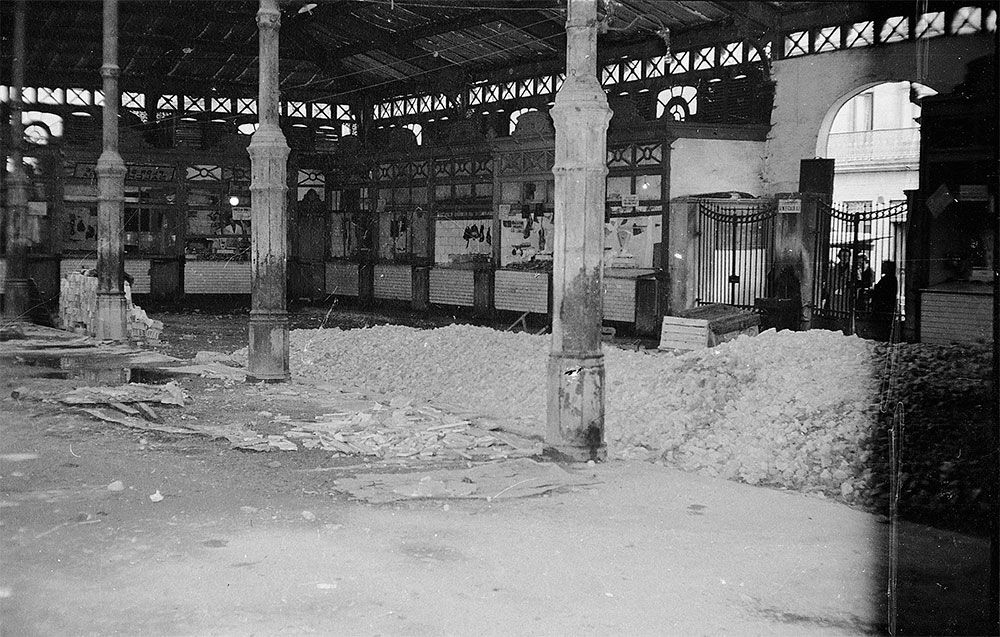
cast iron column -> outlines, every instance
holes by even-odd
[[[103,111],[103,149],[96,166],[98,193],[97,264],[98,281],[96,337],[103,340],[123,341],[127,339],[126,304],[123,287],[124,249],[122,238],[124,222],[124,185],[126,166],[118,150],[119,134],[118,114],[120,101],[118,81],[118,0],[103,0],[103,63],[100,70],[103,81],[104,102]]]
[[[259,96],[258,101],[259,125],[248,148],[252,165],[251,198],[252,249],[251,253],[252,299],[249,327],[249,367],[248,380],[283,381],[289,379],[288,319],[286,309],[286,266],[287,254],[286,177],[289,148],[279,125],[279,67],[278,34],[280,26],[280,14],[276,0],[260,0],[257,22],[259,29]]]
[[[15,8],[15,17],[12,52],[12,85],[10,89],[10,156],[12,168],[7,178],[7,245],[6,256],[7,268],[4,288],[5,304],[4,318],[5,322],[29,319],[31,299],[28,274],[27,207],[27,193],[28,183],[23,163],[23,154],[22,91],[24,80],[25,34],[25,0],[20,0]]]
[[[606,96],[596,76],[596,55],[597,33],[596,0],[569,0],[567,20],[567,78],[558,93],[551,111],[556,131],[554,174],[555,196],[552,336],[548,373],[547,445],[576,460],[603,459],[606,454],[604,439],[604,364],[601,346],[603,233],[604,227],[606,183],[606,134],[611,115]]]

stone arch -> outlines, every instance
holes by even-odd
[[[772,62],[772,77],[775,83],[775,92],[771,131],[765,146],[764,178],[769,193],[797,191],[800,160],[816,156],[817,144],[821,131],[825,139],[832,124],[831,109],[837,108],[864,88],[882,83],[913,80],[943,93],[949,93],[964,79],[969,62],[992,53],[994,36],[988,33],[973,35],[939,37],[917,42],[901,42],[875,47],[854,48],[782,59]],[[919,72],[921,59],[929,62],[923,73]]]
[[[828,142],[831,129],[836,118],[840,111],[850,100],[868,90],[884,84],[906,81],[924,86],[935,93],[940,91],[922,82],[903,78],[901,79],[889,79],[881,81],[867,81],[856,86],[835,100],[827,110],[820,124],[816,139],[815,157],[827,157]]]

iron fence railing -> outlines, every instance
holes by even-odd
[[[724,203],[719,202],[701,201],[698,207],[696,240],[697,250],[695,269],[694,298],[697,305],[722,303],[753,310],[757,299],[767,296],[768,273],[773,261],[776,206],[775,201]]]
[[[897,280],[897,306],[904,307],[902,292],[905,288],[905,258],[907,202],[873,210],[850,211],[841,207],[818,203],[818,231],[816,237],[812,302],[814,316],[832,322],[829,326],[855,333],[859,320],[870,318],[873,288],[883,272],[883,263],[891,263]]]

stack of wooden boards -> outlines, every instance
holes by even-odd
[[[759,314],[734,306],[719,304],[710,304],[682,311],[675,316],[663,316],[659,349],[664,350],[690,350],[711,347],[743,335],[758,335],[760,318]]]

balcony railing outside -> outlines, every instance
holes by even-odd
[[[886,129],[838,133],[831,133],[828,140],[827,157],[836,159],[838,165],[845,165],[867,163],[906,163],[917,162],[919,157],[920,136],[919,128]]]

